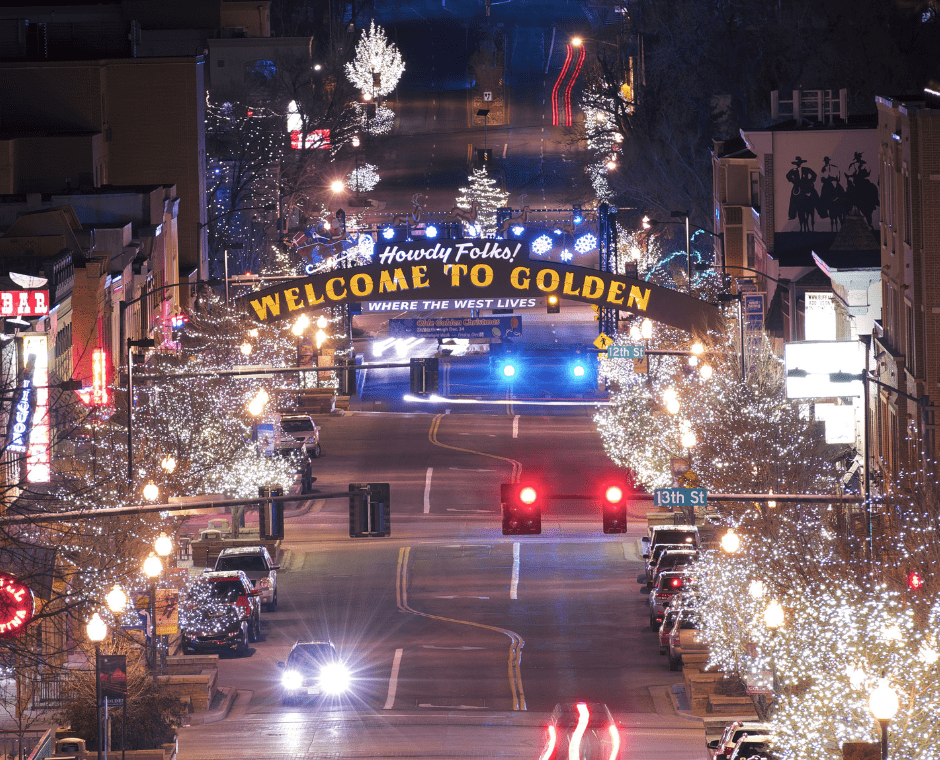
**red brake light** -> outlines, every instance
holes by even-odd
[[[681,578],[676,578],[671,580],[670,585],[674,588],[679,588],[683,586],[683,582]]]
[[[624,493],[621,487],[615,485],[607,488],[605,492],[605,498],[610,503],[618,503],[623,499]]]
[[[615,723],[611,723],[608,728],[611,738],[611,752],[608,760],[619,760],[620,756],[620,740],[619,731]]]
[[[581,742],[589,722],[590,714],[588,707],[586,703],[577,703],[576,707],[579,715],[577,725],[572,734],[569,741],[568,756],[568,760],[580,760],[581,756]]]
[[[554,753],[557,740],[555,726],[550,724],[548,727],[548,744],[538,760],[554,760]]]
[[[925,582],[923,577],[918,571],[911,571],[907,577],[907,582],[910,590],[914,591],[918,591],[922,589]]]
[[[524,487],[519,493],[519,500],[526,504],[531,504],[535,502],[537,498],[537,494],[534,488],[530,487]]]

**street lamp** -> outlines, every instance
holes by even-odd
[[[162,531],[156,540],[155,539],[154,547],[158,556],[163,557],[167,557],[172,553],[173,547],[172,539],[163,532]]]
[[[157,683],[157,673],[156,614],[155,594],[156,590],[156,580],[163,571],[163,563],[157,555],[152,552],[143,563],[143,573],[150,579],[149,594],[149,601],[151,624],[151,651],[152,673],[153,682]]]
[[[159,495],[159,487],[152,481],[150,481],[144,486],[143,493],[145,500],[150,501],[156,501]]]
[[[106,596],[106,602],[109,609],[116,615],[123,613],[126,608],[128,599],[126,594],[120,586],[114,585],[112,589]]]
[[[765,626],[772,631],[780,628],[784,625],[785,619],[785,614],[781,604],[776,599],[772,599],[768,604],[763,613],[763,618]]]
[[[879,684],[871,693],[869,699],[869,707],[873,715],[879,722],[881,729],[881,754],[882,760],[888,760],[888,726],[890,722],[897,714],[899,707],[899,700],[897,692],[891,687],[886,678],[879,679]]]
[[[729,529],[722,537],[720,543],[723,550],[729,554],[734,554],[739,550],[741,545],[740,538],[734,531],[733,529]]]
[[[102,759],[103,737],[101,714],[101,684],[100,661],[100,645],[107,635],[107,626],[96,611],[87,624],[86,629],[89,640],[93,642],[95,647],[95,673],[97,744],[97,754],[98,760]]]

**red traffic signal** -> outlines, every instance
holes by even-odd
[[[602,489],[601,507],[602,513],[603,530],[604,534],[627,533],[626,488],[625,483],[605,483]]]
[[[523,484],[517,483],[509,484],[503,483],[501,487],[501,499],[502,529],[503,535],[528,534],[541,534],[541,514],[542,504],[537,487],[531,484]]]
[[[925,580],[922,574],[915,570],[908,572],[907,579],[907,583],[910,590],[915,591],[920,591],[923,587],[925,583]]]

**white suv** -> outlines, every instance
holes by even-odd
[[[307,455],[312,458],[318,458],[322,454],[319,439],[319,429],[309,415],[299,414],[282,415],[280,422],[282,434],[280,438],[279,448],[302,448]]]
[[[271,558],[267,549],[263,546],[247,546],[226,548],[222,550],[215,564],[214,571],[243,571],[259,594],[259,601],[266,606],[266,610],[270,612],[277,611],[277,571],[279,567]]]

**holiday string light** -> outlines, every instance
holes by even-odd
[[[459,188],[459,194],[456,200],[456,206],[461,209],[470,211],[475,202],[477,209],[477,217],[474,225],[477,229],[477,234],[483,237],[491,238],[495,236],[496,230],[496,213],[498,209],[505,207],[510,195],[499,188],[497,179],[489,177],[486,167],[479,169],[474,169],[468,178],[469,182],[468,187]],[[471,227],[469,221],[464,227]]]

